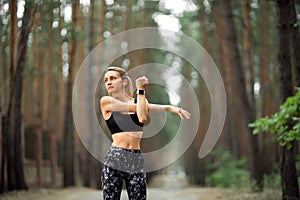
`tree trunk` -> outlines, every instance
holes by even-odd
[[[7,153],[6,157],[7,163],[7,186],[8,190],[22,189],[26,189],[28,188],[25,182],[23,168],[21,134],[22,121],[21,108],[23,76],[23,71],[25,63],[26,58],[27,42],[28,38],[32,25],[36,9],[36,7],[33,2],[29,1],[25,2],[25,7],[20,34],[17,47],[16,56],[14,56],[15,49],[14,46],[14,42],[11,43],[11,60],[10,71],[11,75],[10,86],[10,92],[9,97],[7,114],[5,118],[5,134]],[[15,15],[16,10],[11,12],[11,14]],[[15,24],[10,24],[13,26]]]
[[[52,26],[54,18],[53,13],[53,0],[50,0],[52,1],[48,3],[48,7],[45,8],[45,14],[47,21],[48,19],[48,23],[45,27],[47,31],[48,29],[47,38],[47,50],[45,53],[45,61],[43,65],[44,71],[47,73],[44,73],[43,88],[43,93],[40,95],[43,95],[43,102],[42,107],[43,105],[42,114],[42,123],[45,129],[52,129],[53,127],[53,113],[51,108],[53,107],[52,102],[53,98],[53,92],[52,88],[53,80],[53,70],[52,70],[54,65],[53,54],[53,46],[54,42],[53,39],[53,35]]]
[[[102,42],[104,39],[103,34],[105,30],[104,28],[105,20],[105,0],[101,0],[100,3],[99,23],[99,34],[98,32],[99,38],[99,42]],[[96,176],[96,187],[97,189],[101,189],[102,187],[101,181],[101,177],[98,173],[102,171],[102,163],[100,163],[97,159],[96,164],[96,170],[95,170],[97,175]],[[99,53],[99,57],[101,58],[103,53],[102,50]],[[104,141],[100,141],[99,141],[100,144]],[[100,62],[101,62],[102,59],[100,59]],[[98,64],[102,65],[101,64],[101,63]],[[101,146],[105,146],[103,145],[101,145]]]
[[[58,155],[62,152],[58,152],[58,147],[62,145],[58,143],[58,139],[62,137],[63,133],[64,106],[64,102],[65,98],[63,98],[65,93],[64,92],[65,86],[63,78],[62,69],[62,49],[63,37],[61,37],[61,32],[64,20],[63,21],[63,17],[60,15],[56,16],[58,21],[58,25],[57,29],[53,33],[53,41],[54,41],[52,49],[53,49],[52,55],[55,59],[52,61],[53,65],[52,71],[53,73],[52,77],[53,79],[52,83],[53,93],[53,106],[51,109],[53,114],[52,119],[53,123],[51,131],[51,148],[52,155],[51,162],[52,184],[56,185],[58,181],[57,177],[58,171],[58,165],[60,165],[62,158]],[[58,13],[61,13],[61,9],[64,9],[62,2],[56,2],[56,8],[58,9]]]
[[[292,0],[276,0],[277,4],[278,26],[278,59],[280,79],[279,84],[281,105],[288,97],[293,95],[292,73],[291,60],[290,61],[291,53],[291,36],[292,28],[293,24],[291,11],[293,9],[294,5]],[[282,195],[282,199],[285,200],[299,199],[299,188],[296,169],[295,160],[294,147],[295,143],[292,143],[292,148],[287,150],[287,147],[281,147],[280,152],[280,169],[281,175]]]
[[[250,107],[253,111],[254,113],[255,109],[254,90],[254,75],[252,61],[252,39],[251,30],[252,32],[251,23],[251,19],[250,15],[251,9],[250,5],[251,1],[249,0],[243,0],[242,3],[243,27],[242,50],[243,64],[243,68],[245,73],[245,77],[246,89],[248,100]]]
[[[74,130],[72,112],[72,97],[73,75],[73,70],[75,69],[76,49],[76,35],[77,15],[79,4],[78,0],[72,1],[72,36],[70,44],[70,59],[69,63],[67,83],[66,90],[66,107],[65,111],[64,130],[64,166],[63,173],[64,171],[63,179],[63,183],[64,187],[72,186],[75,185],[74,168]]]
[[[232,113],[234,118],[233,126],[237,131],[237,137],[239,153],[237,157],[241,158],[245,156],[252,159],[251,146],[248,139],[249,131],[245,123],[249,120],[244,113],[247,113],[249,109],[248,100],[246,89],[246,84],[243,70],[241,60],[240,53],[237,46],[237,38],[230,0],[223,4],[220,0],[221,7],[221,11],[223,14],[222,18],[226,19],[222,23],[223,33],[223,42],[225,62],[225,75],[227,86],[228,92],[228,96],[230,99],[231,106],[228,106],[232,109]],[[244,109],[241,113],[239,109]],[[251,114],[249,112],[250,116],[252,118]],[[226,36],[224,33],[225,30]]]
[[[15,133],[14,137],[15,147],[14,154],[15,152],[15,165],[16,183],[16,189],[28,189],[27,185],[26,185],[25,181],[22,156],[23,156],[22,150],[21,133],[22,122],[21,109],[22,96],[23,78],[23,71],[26,60],[27,43],[28,39],[33,23],[37,7],[34,3],[34,1],[26,1],[25,6],[24,15],[22,21],[22,26],[18,43],[17,56],[17,60],[16,83],[15,87],[16,91],[14,102],[15,106],[15,127],[14,129]]]
[[[272,102],[271,98],[270,65],[270,55],[269,51],[270,51],[269,45],[270,45],[269,39],[270,35],[269,33],[270,29],[270,1],[263,1],[262,6],[263,13],[262,20],[263,20],[262,31],[263,38],[262,43],[262,49],[260,54],[261,56],[260,60],[261,60],[260,66],[261,86],[261,97],[262,95],[261,102],[261,116],[268,116],[273,113],[271,108]],[[274,156],[273,152],[275,152],[275,145],[272,141],[272,136],[268,134],[260,134],[261,143],[262,155],[264,159],[263,165],[262,167],[265,174],[270,174],[272,171],[272,164],[275,160],[275,156]]]
[[[192,151],[192,155],[197,155],[200,148],[203,143],[205,133],[208,127],[205,125],[209,124],[210,116],[207,116],[207,113],[210,113],[210,99],[207,97],[210,95],[204,95],[207,91],[206,85],[205,88],[199,79],[198,87],[199,85],[197,95],[198,99],[201,99],[202,103],[200,105],[200,109],[202,113],[206,116],[199,123],[199,129],[195,139],[195,143],[193,144]],[[201,36],[201,42],[206,51],[210,54],[212,48],[209,42],[209,32],[206,24],[207,18],[205,11],[204,3],[202,0],[199,6],[198,19],[199,19]],[[190,165],[192,166],[192,172],[194,175],[194,183],[201,186],[205,186],[205,159],[199,159],[196,163],[193,159],[196,156],[193,156],[189,159],[192,159]],[[185,74],[184,72],[184,76],[189,78],[189,83],[192,78],[190,77],[191,71],[187,69]],[[209,61],[207,59],[204,59],[205,65],[209,65]],[[183,93],[182,96],[186,96]]]
[[[47,9],[47,13],[49,21],[47,25],[47,30],[49,30],[48,35],[48,46],[49,46],[47,54],[47,64],[46,62],[47,70],[47,74],[45,77],[45,83],[44,85],[46,90],[48,90],[44,95],[45,102],[44,107],[45,108],[44,119],[45,120],[43,123],[49,136],[49,148],[48,146],[51,171],[51,183],[55,186],[56,180],[57,163],[56,140],[56,136],[57,132],[54,130],[57,118],[55,118],[55,110],[56,106],[55,95],[56,90],[55,85],[57,84],[56,79],[57,81],[57,75],[55,69],[55,60],[51,60],[55,55],[55,31],[51,31],[52,29],[52,25],[55,19],[53,11],[57,5],[54,4],[54,0],[51,0],[49,4],[49,8]]]
[[[232,102],[232,100],[228,94],[230,91],[228,76],[225,72],[226,67],[230,66],[229,65],[228,63],[228,59],[225,55],[225,50],[226,52],[224,41],[222,38],[223,36],[223,32],[224,28],[222,23],[223,21],[221,13],[220,4],[216,3],[212,12],[214,23],[216,24],[215,35],[217,46],[216,63],[218,67],[221,72],[222,77],[224,81],[225,86],[227,93],[228,98],[228,102]],[[234,122],[232,115],[233,115],[231,107],[232,103],[228,103],[227,108],[227,118],[225,121],[225,123],[222,134],[221,133],[220,141],[223,147],[230,150],[234,153],[234,155],[238,156],[239,151],[237,149],[237,138],[236,140],[237,131],[233,126],[233,122]]]
[[[4,126],[2,125],[4,125],[3,121],[4,121],[2,116],[2,112],[0,108],[0,124],[1,122],[0,126],[1,142],[2,147],[1,145],[1,165],[0,170],[1,168],[0,175],[0,194],[4,193],[4,182],[5,166],[4,164],[5,160],[5,145],[3,135],[2,135]]]
[[[5,186],[5,175],[6,177],[5,171],[7,156],[7,127],[6,127],[8,123],[7,122],[6,116],[2,116],[1,114],[2,131],[1,133],[2,135],[2,152],[1,169],[1,175],[0,194],[4,193],[4,192],[7,188]]]
[[[235,118],[238,124],[236,125],[240,126],[243,136],[244,140],[251,142],[244,144],[249,144],[248,149],[248,154],[250,159],[251,175],[256,183],[256,187],[261,188],[261,169],[259,165],[260,161],[258,150],[258,146],[257,137],[252,134],[252,130],[247,125],[254,120],[254,113],[251,109],[250,103],[248,102],[246,89],[244,75],[241,65],[241,59],[238,48],[237,44],[237,40],[234,22],[233,18],[232,9],[230,1],[224,0],[220,0],[221,8],[223,12],[224,20],[225,27],[223,35],[225,42],[225,47],[228,52],[230,66],[226,72],[226,75],[232,75],[229,83],[234,99],[236,99],[235,105],[231,105],[233,109]]]
[[[3,117],[5,112],[4,110],[7,100],[7,95],[1,95],[0,100],[0,145],[1,143],[0,150],[0,160],[1,164],[0,169],[0,194],[4,192],[4,184],[5,164],[5,147],[4,130],[4,126],[3,128],[4,122]],[[8,89],[7,85],[8,81],[7,79],[8,75],[8,62],[6,58],[5,47],[6,49],[7,44],[7,40],[3,41],[0,41],[0,64],[1,68],[0,75],[0,83],[3,84],[0,88],[0,93],[3,94],[7,94]],[[8,27],[4,26],[3,25],[1,21],[0,23],[0,29],[3,30],[7,31]]]
[[[243,23],[243,40],[242,44],[243,54],[243,65],[245,74],[246,92],[248,99],[249,108],[252,116],[254,117],[256,114],[254,92],[254,76],[252,60],[252,49],[251,20],[250,14],[251,10],[251,6],[250,8],[251,0],[244,0],[242,5]],[[258,140],[258,136],[250,135],[253,156],[254,168],[252,172],[252,175],[256,182],[256,186],[258,190],[262,190],[263,186],[263,170],[260,164],[260,161],[262,157],[260,150],[259,152]]]
[[[299,27],[300,25],[297,20],[297,15],[295,5],[295,1],[293,0],[292,1],[293,6],[290,6],[291,12],[291,18],[292,25],[291,23],[292,33],[292,56],[294,69],[293,71],[295,75],[294,79],[295,81],[295,85],[296,87],[300,87],[300,57],[298,56],[300,47],[300,38]]]
[[[281,176],[282,196],[282,200],[290,200],[299,199],[299,188],[298,184],[296,167],[295,162],[295,143],[293,142],[291,150],[286,147],[281,147],[280,150],[280,168]]]
[[[270,105],[271,107],[271,101],[270,97],[271,89],[269,73],[270,71],[269,65],[270,65],[269,41],[270,33],[269,35],[270,23],[269,19],[270,11],[270,3],[267,1],[263,1],[263,5],[262,10],[263,8],[263,12],[262,21],[263,19],[262,32],[263,38],[262,42],[262,46],[261,59],[260,57],[261,63],[261,69],[260,73],[261,77],[262,103],[262,111],[261,115],[264,116],[269,115],[271,114],[271,110]]]
[[[103,35],[104,31],[105,31],[104,27],[105,21],[105,0],[101,0],[99,1],[100,5],[99,20],[99,29],[98,38],[98,42],[102,42],[104,38]]]
[[[57,104],[56,109],[55,116],[56,122],[55,124],[56,136],[59,137],[63,135],[64,123],[63,125],[64,119],[65,98],[63,98],[65,94],[65,86],[61,63],[63,63],[62,56],[62,48],[61,44],[63,43],[63,39],[60,35],[63,26],[64,20],[60,15],[59,20],[57,34],[56,36],[58,44],[55,50],[57,59],[55,63],[56,69],[57,75],[56,73],[57,81],[57,87],[55,87],[56,97]],[[64,8],[62,3],[59,3],[58,8],[59,8],[59,12],[57,13],[61,13],[61,9],[63,10]]]
[[[84,186],[89,187],[93,186],[92,185],[92,180],[94,177],[93,171],[94,169],[94,165],[93,160],[91,155],[87,149],[85,149],[84,158],[85,159],[84,164],[84,175],[85,173],[84,180]],[[94,44],[95,46],[95,41],[94,39],[95,35],[94,26],[95,16],[95,12],[94,8],[95,4],[94,0],[90,0],[90,8],[89,15],[90,13],[89,20],[89,47],[89,51],[92,51]],[[86,76],[86,80],[85,89],[84,87],[86,102],[91,102],[92,95],[92,91],[90,90],[91,86],[91,74],[92,68],[91,70],[92,65],[88,65],[85,72]],[[94,132],[93,127],[93,122],[91,119],[92,110],[87,110],[86,116],[90,119],[86,130],[89,134],[88,146],[92,149],[93,142],[94,138],[92,133]],[[91,108],[90,105],[89,108]]]
[[[10,19],[10,36],[11,36],[9,40],[10,56],[10,65],[9,72],[10,82],[9,86],[10,90],[9,95],[7,115],[6,114],[5,122],[7,123],[5,126],[4,132],[6,132],[4,138],[6,141],[6,158],[7,164],[6,168],[7,178],[7,184],[8,190],[12,190],[16,188],[15,177],[14,170],[14,166],[13,159],[14,161],[13,147],[14,149],[13,136],[14,132],[13,131],[13,124],[11,124],[15,121],[10,119],[13,118],[12,102],[14,90],[14,86],[15,66],[15,61],[16,59],[15,52],[16,24],[17,0],[12,0],[10,6],[9,5]]]

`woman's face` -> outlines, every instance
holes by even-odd
[[[119,72],[115,71],[109,71],[105,73],[104,78],[105,86],[108,93],[111,94],[114,92],[116,92],[120,91],[123,87],[123,81],[120,76]]]

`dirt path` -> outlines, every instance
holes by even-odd
[[[280,192],[274,190],[261,193],[251,193],[246,191],[220,188],[209,188],[189,187],[187,179],[184,175],[160,175],[151,179],[151,181],[147,188],[147,200],[280,200]],[[0,195],[0,200],[73,200],[102,200],[102,191],[94,189],[81,187],[70,187],[72,188],[60,189],[34,189],[27,191],[17,191],[2,195]],[[128,200],[127,193],[124,189],[121,196],[121,200]]]
[[[279,192],[270,191],[262,193],[251,193],[243,191],[215,188],[194,188],[174,189],[170,189],[148,188],[148,200],[242,200],[279,200],[280,196]],[[0,196],[0,200],[63,200],[102,200],[102,192],[98,190],[88,188],[76,187],[55,190],[51,189],[38,189],[27,191],[23,191],[13,192]],[[128,200],[126,191],[122,191],[122,200]]]

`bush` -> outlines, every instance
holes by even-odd
[[[216,187],[235,188],[242,188],[251,186],[250,173],[246,168],[247,164],[247,159],[238,159],[231,153],[220,148],[212,151],[211,155],[214,163],[209,165],[208,170],[210,172],[206,177],[206,183],[210,186]]]
[[[280,110],[276,113],[272,115],[257,119],[255,122],[249,124],[249,127],[253,128],[253,134],[258,134],[261,132],[275,134],[280,145],[282,146],[286,146],[287,148],[291,148],[294,141],[300,141],[300,88],[297,88],[297,92],[294,96],[288,97],[284,103],[280,106]]]
[[[267,175],[264,175],[264,188],[275,189],[280,189],[281,187],[281,180],[279,168],[278,164],[274,164],[273,167],[273,169],[271,173]]]

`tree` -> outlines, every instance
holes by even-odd
[[[259,164],[258,144],[256,136],[251,136],[251,129],[248,128],[248,124],[254,119],[254,113],[250,103],[247,97],[246,86],[244,75],[244,73],[241,66],[242,66],[240,54],[238,49],[236,32],[233,17],[232,11],[232,7],[230,1],[224,0],[219,1],[223,14],[224,18],[224,25],[225,27],[223,37],[224,45],[227,50],[225,52],[228,56],[230,65],[227,66],[225,70],[226,76],[231,76],[228,83],[231,90],[231,98],[234,98],[230,101],[235,104],[232,105],[234,116],[236,120],[237,124],[240,129],[243,139],[250,142],[246,151],[250,158],[250,166],[252,178],[255,180],[257,189],[261,189],[262,185],[262,175],[261,170]]]
[[[70,48],[69,47],[70,53],[70,60],[69,64],[66,91],[66,104],[64,124],[64,162],[63,171],[64,175],[63,182],[64,187],[71,186],[75,185],[74,168],[74,129],[72,113],[72,90],[74,75],[75,64],[76,54],[76,30],[77,22],[78,18],[77,17],[79,5],[79,0],[74,0],[76,1],[72,1],[72,22]]]
[[[34,1],[26,1],[25,4],[24,14],[22,20],[22,25],[17,45],[17,49],[15,49],[15,44],[14,42],[15,36],[16,10],[17,2],[13,0],[10,8],[11,20],[10,24],[12,36],[10,40],[10,88],[8,106],[6,115],[4,118],[3,137],[6,154],[3,158],[3,163],[7,163],[6,169],[7,171],[7,186],[8,190],[23,189],[28,189],[27,185],[26,185],[24,176],[22,155],[21,140],[21,132],[22,122],[21,107],[23,80],[23,71],[26,60],[27,43],[29,34],[30,33],[37,7]],[[1,192],[5,191],[4,184],[1,184]],[[1,182],[4,182],[4,175],[2,172],[1,177]]]
[[[4,117],[4,122],[5,124],[3,128],[4,133],[3,136],[4,143],[6,155],[5,157],[7,164],[7,174],[8,190],[12,190],[16,187],[15,176],[15,175],[12,169],[14,169],[13,162],[14,158],[13,147],[14,149],[13,140],[13,135],[14,135],[12,122],[14,122],[15,121],[10,121],[13,114],[12,107],[12,99],[13,93],[12,95],[11,93],[9,97],[8,108],[7,113],[5,119]],[[14,92],[14,85],[15,59],[16,58],[15,51],[15,47],[16,25],[16,15],[17,3],[15,0],[11,2],[11,6],[9,7],[10,17],[10,22],[9,24],[11,32],[11,36],[9,40],[10,55],[9,56],[10,63],[9,70],[10,83],[9,87],[10,87],[12,93]],[[8,144],[12,144],[13,145],[8,145]],[[3,177],[4,179],[4,174]]]
[[[260,57],[261,57],[260,61],[260,72],[261,94],[261,115],[263,116],[271,114],[271,107],[272,103],[271,94],[271,87],[270,66],[270,50],[269,46],[270,40],[269,41],[270,35],[269,33],[270,29],[270,1],[263,1],[262,4],[263,13],[262,14],[262,33],[263,37],[261,50]],[[271,136],[265,134],[262,136],[262,140],[267,142],[262,143],[262,155],[264,158],[263,167],[264,173],[269,174],[272,170],[272,161],[274,160],[274,156],[270,156],[274,150],[275,144],[271,140]]]
[[[299,27],[300,25],[297,20],[297,15],[295,6],[290,6],[291,11],[291,18],[292,38],[291,40],[293,41],[292,44],[293,63],[294,67],[295,81],[295,85],[298,87],[300,87],[300,57],[295,55],[298,55],[298,51],[300,48],[300,38]],[[295,4],[294,0],[291,0],[292,4],[295,5]]]
[[[257,119],[257,120],[249,125],[254,128],[253,133],[257,134],[261,132],[275,134],[280,145],[282,149],[281,153],[282,159],[281,165],[282,174],[282,178],[284,182],[282,184],[283,198],[284,200],[295,199],[299,199],[299,192],[297,180],[296,169],[294,163],[294,159],[290,152],[293,152],[295,141],[300,140],[300,88],[298,88],[298,92],[293,96],[286,98],[285,102],[281,105],[279,111],[273,115]]]
[[[294,90],[293,87],[291,57],[292,41],[293,37],[292,30],[295,24],[294,14],[295,4],[293,0],[285,0],[283,1],[277,0],[276,4],[278,19],[278,53],[277,57],[278,61],[280,77],[279,85],[280,97],[281,102],[280,111],[269,117],[262,118],[249,125],[254,127],[254,133],[256,134],[261,131],[276,134],[280,145],[280,168],[282,192],[282,199],[285,200],[299,199],[299,186],[297,178],[297,174],[295,160],[295,141],[300,139],[300,117],[299,119],[300,112],[299,108],[300,96],[300,91],[298,88],[298,93],[293,97]]]
[[[248,101],[253,112],[255,111],[254,108],[255,103],[254,96],[254,91],[253,87],[254,83],[254,79],[252,59],[252,37],[251,16],[250,18],[251,6],[250,8],[251,1],[249,0],[244,0],[242,4],[243,29],[242,48],[243,66],[245,77],[246,89],[248,100]]]
[[[92,0],[90,1],[89,12],[89,35],[88,39],[89,41],[88,48],[91,52],[95,44],[95,2],[96,1]],[[85,169],[84,174],[84,186],[89,187],[91,187],[91,179],[93,176],[93,166],[92,157],[88,150],[87,149],[85,150],[84,161],[85,166],[84,169]],[[86,91],[85,98],[86,98],[86,102],[91,102],[92,95],[90,90],[91,86],[91,71],[90,66],[86,68],[86,72],[87,80],[86,88],[84,88],[84,91]],[[87,126],[88,132],[94,132],[93,127],[94,127],[92,123],[91,116],[92,111],[88,109],[87,117],[91,120],[88,120],[90,124]],[[93,139],[93,135],[91,135],[88,141],[88,145],[92,148],[94,137]]]
[[[224,81],[225,86],[227,93],[229,97],[231,93],[231,90],[229,86],[230,74],[226,74],[225,71],[229,64],[228,58],[224,55],[228,54],[227,50],[225,47],[225,43],[223,39],[223,35],[224,25],[221,12],[220,3],[216,2],[213,6],[214,9],[212,9],[213,20],[215,25],[215,36],[217,45],[216,49],[217,49],[215,61],[220,71]],[[233,115],[233,110],[230,106],[234,103],[228,103],[227,108],[227,116],[221,136],[220,141],[222,144],[222,146],[233,151],[235,155],[239,155],[240,152],[237,147],[238,145],[237,139],[236,134],[237,136],[237,130],[234,126],[234,120],[231,120]],[[229,98],[229,101],[232,101],[234,99]]]
[[[278,0],[276,1],[278,20],[278,55],[278,59],[280,78],[279,84],[280,98],[282,104],[288,97],[293,95],[292,72],[290,56],[291,58],[291,27],[293,26],[291,16],[291,11],[295,6],[293,0]],[[282,200],[299,199],[299,191],[294,154],[294,143],[292,143],[290,149],[285,146],[281,147],[280,156],[281,157],[280,164],[281,179],[282,191]]]

